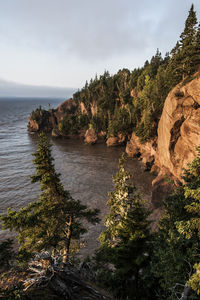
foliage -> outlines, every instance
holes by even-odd
[[[7,267],[7,269],[10,265],[10,262],[14,259],[15,255],[15,253],[13,249],[13,240],[9,239],[6,239],[6,240],[0,243],[0,266],[3,267]]]
[[[71,134],[75,134],[81,129],[87,129],[89,124],[89,120],[87,116],[88,115],[79,115],[71,114],[73,115],[68,114],[63,117],[63,119],[59,122],[58,127],[59,131],[65,135]]]
[[[200,263],[196,264],[194,264],[195,273],[193,273],[189,280],[188,285],[189,283],[189,287],[190,285],[192,289],[197,292],[197,295],[200,295]]]
[[[22,286],[20,283],[19,285],[11,287],[12,288],[1,289],[0,287],[0,298],[6,300],[28,300],[28,298],[26,298],[22,291]]]
[[[70,249],[71,241],[79,238],[82,233],[86,232],[86,228],[81,223],[82,219],[86,219],[88,222],[95,223],[99,221],[97,217],[98,211],[89,209],[78,200],[74,200],[71,196],[69,192],[64,189],[60,181],[60,175],[55,170],[51,153],[51,146],[44,134],[40,134],[40,139],[38,144],[38,148],[34,154],[35,158],[34,163],[36,167],[36,173],[32,177],[32,182],[39,182],[41,187],[41,194],[38,200],[17,211],[9,209],[7,215],[1,217],[3,229],[8,229],[16,231],[18,234],[18,240],[20,245],[19,252],[22,258],[27,259],[34,253],[43,250],[53,249],[51,251],[62,250],[65,260],[68,258]]]
[[[96,132],[104,131],[108,136],[112,135],[116,136],[120,132],[128,137],[133,130],[143,143],[157,134],[158,123],[162,112],[165,99],[171,89],[181,81],[183,85],[192,79],[195,73],[199,70],[200,62],[200,23],[197,29],[197,20],[193,5],[192,5],[185,23],[184,29],[174,48],[163,58],[158,48],[155,54],[150,60],[145,62],[144,66],[131,71],[127,69],[120,69],[115,75],[110,75],[108,71],[98,77],[97,75],[89,83],[86,81],[85,86],[73,94],[73,99],[77,105],[71,110],[65,111],[64,117],[57,126],[63,135],[76,133],[81,129],[87,129],[91,123]],[[46,118],[44,111],[40,108],[32,113],[32,118],[37,120],[39,123]],[[87,112],[81,113],[80,104],[83,104]]]
[[[171,299],[172,296],[182,292],[189,279],[189,285],[198,292],[200,284],[198,271],[199,269],[199,253],[200,231],[200,149],[198,146],[198,155],[188,167],[184,174],[184,184],[165,200],[165,213],[160,222],[160,227],[154,247],[154,270],[155,274],[159,279],[162,287],[166,294],[166,299]],[[191,299],[196,299],[195,295],[191,293]],[[197,272],[193,272],[195,268]]]
[[[129,172],[125,170],[124,165],[125,159],[123,155],[119,162],[119,170],[113,180],[115,186],[113,192],[109,193],[109,199],[107,204],[110,208],[110,211],[105,219],[106,230],[102,232],[99,238],[101,246],[96,253],[96,261],[98,268],[99,275],[98,277],[102,284],[108,287],[118,299],[150,299],[150,291],[151,283],[149,265],[150,267],[150,254],[151,250],[150,243],[150,233],[149,229],[150,221],[148,220],[149,212],[140,196],[131,182],[131,177]],[[145,290],[141,287],[145,285]]]
[[[39,105],[39,109],[38,107],[35,111],[32,111],[31,115],[31,119],[36,121],[36,122],[39,126],[40,131],[41,129],[45,130],[43,129],[48,129],[48,128],[50,125],[49,121],[50,113],[51,112],[47,111],[40,106]]]
[[[198,245],[198,240],[194,239],[190,241],[183,236],[179,234],[176,226],[176,222],[188,217],[185,213],[185,200],[182,188],[179,189],[164,201],[165,212],[159,224],[159,230],[155,239],[153,249],[154,247],[153,272],[158,279],[161,286],[161,290],[160,295],[164,295],[164,299],[171,299],[175,298],[177,294],[181,294],[183,287],[188,280],[191,272],[191,267],[195,262],[196,249]]]

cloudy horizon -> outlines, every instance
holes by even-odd
[[[9,97],[28,97],[55,98],[66,99],[72,97],[73,93],[77,90],[76,88],[64,87],[49,86],[35,85],[24,84],[17,82],[9,81],[1,79],[0,80],[0,98]]]
[[[0,2],[0,44],[1,48],[0,63],[0,95],[10,86],[14,92],[18,86],[18,92],[29,86],[31,92],[31,86],[55,87],[57,91],[65,93],[65,89],[81,88],[85,82],[107,70],[112,74],[116,73],[119,69],[126,68],[132,70],[136,67],[140,67],[156,53],[158,47],[163,56],[174,47],[180,35],[184,28],[184,24],[190,8],[193,2],[199,20],[200,5],[199,1],[181,0],[174,1],[170,0],[142,0],[138,1],[130,0],[104,0],[100,1],[90,0],[76,0],[72,1],[66,0],[28,0],[8,0]]]

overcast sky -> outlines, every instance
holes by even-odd
[[[127,68],[131,70],[141,65],[155,54],[157,47],[164,54],[174,46],[184,28],[184,23],[193,2],[199,20],[200,0],[80,0],[0,0],[0,77],[1,85],[7,81],[7,85],[13,82],[30,85],[39,85],[74,88],[80,88],[88,80],[96,74],[100,75],[107,69],[112,75],[121,68]]]

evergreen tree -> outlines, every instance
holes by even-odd
[[[200,23],[199,23],[196,35],[195,48],[194,61],[196,65],[196,71],[200,70],[199,69],[200,63]]]
[[[165,213],[160,222],[160,229],[154,246],[155,252],[154,269],[155,273],[160,279],[161,286],[165,292],[165,299],[171,299],[177,295],[189,293],[189,288],[188,284],[190,284],[192,288],[200,293],[199,266],[200,225],[200,148],[198,148],[198,155],[188,167],[183,176],[185,184],[175,191],[175,193],[168,197],[165,201]],[[196,299],[195,295],[190,292],[192,299]],[[198,272],[193,272],[195,268]]]
[[[194,42],[196,33],[196,29],[197,21],[196,13],[194,10],[194,5],[192,4],[190,9],[189,12],[188,16],[185,22],[185,26],[184,30],[180,36],[180,42],[182,46],[183,47],[190,44]]]
[[[113,192],[109,193],[109,199],[107,204],[110,208],[110,211],[105,219],[105,226],[108,228],[103,232],[102,232],[99,238],[101,245],[96,254],[96,259],[100,268],[103,269],[103,275],[106,281],[104,284],[107,285],[118,299],[151,299],[149,286],[150,284],[148,268],[150,263],[150,236],[149,227],[150,221],[148,220],[149,212],[140,196],[131,182],[130,183],[131,176],[129,172],[125,170],[124,165],[125,160],[123,155],[119,162],[119,170],[113,180],[115,186]],[[110,264],[114,267],[109,268]]]
[[[22,255],[26,254],[28,257],[35,252],[43,250],[62,250],[64,256],[63,263],[68,259],[72,239],[78,239],[82,233],[86,232],[86,230],[81,223],[83,218],[90,222],[95,223],[98,221],[97,215],[98,211],[96,210],[89,210],[86,206],[81,204],[79,200],[74,200],[71,196],[69,192],[64,189],[60,181],[60,175],[55,170],[51,153],[51,146],[44,134],[40,134],[40,138],[36,152],[34,154],[35,158],[34,163],[36,167],[36,173],[32,177],[32,182],[40,182],[41,188],[41,194],[38,200],[17,211],[9,209],[7,215],[1,217],[3,229],[8,229],[16,231],[18,234],[18,239],[20,246],[19,250]]]
[[[189,164],[189,169],[185,170],[184,179],[186,183],[184,187],[184,196],[186,200],[185,210],[185,214],[188,214],[189,217],[185,220],[182,220],[176,223],[177,228],[180,234],[186,237],[187,240],[190,241],[197,240],[196,245],[196,253],[195,257],[196,263],[194,266],[195,271],[192,275],[189,281],[190,286],[200,295],[200,278],[199,274],[200,266],[200,261],[199,257],[200,253],[200,247],[199,249],[200,243],[200,145],[197,149],[198,154],[191,164]]]
[[[181,49],[179,53],[177,55],[177,60],[179,64],[179,71],[182,76],[182,80],[183,79],[188,75],[190,75],[195,72],[196,68],[196,58],[195,54],[196,38],[196,27],[197,23],[196,12],[194,11],[194,7],[192,3],[192,5],[185,23],[185,27],[180,37],[180,45]]]
[[[181,188],[166,198],[164,202],[164,207],[165,209],[164,214],[159,223],[159,230],[154,241],[153,250],[154,248],[153,263],[152,262],[154,276],[158,278],[160,288],[159,295],[159,299],[179,299],[190,276],[191,271],[191,267],[196,261],[195,254],[196,256],[198,243],[196,238],[189,240],[179,233],[179,232],[175,223],[181,220],[187,220],[188,216],[185,211],[185,201],[183,189]]]
[[[10,262],[14,259],[15,255],[15,253],[13,249],[13,240],[9,239],[7,239],[0,243],[0,264],[1,268],[5,268],[3,267],[9,268],[10,266]]]

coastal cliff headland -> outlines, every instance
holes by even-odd
[[[97,119],[98,113],[101,109],[98,104],[93,100],[88,107],[81,101],[74,99],[69,99],[65,101],[55,109],[51,109],[47,111],[40,108],[33,112],[29,118],[28,129],[31,132],[45,131],[51,133],[53,137],[78,138],[82,138],[88,144],[93,144],[104,141],[108,147],[123,145],[126,147],[126,153],[131,157],[138,157],[145,165],[146,170],[151,170],[158,175],[153,182],[153,191],[152,200],[156,207],[160,205],[158,199],[160,197],[160,203],[167,192],[171,192],[170,184],[166,184],[166,175],[176,182],[181,180],[183,173],[183,169],[196,157],[196,148],[200,143],[200,78],[197,72],[193,79],[184,85],[183,82],[176,85],[169,93],[165,100],[157,128],[157,134],[145,141],[141,141],[141,137],[133,130],[115,132],[115,134],[108,132],[109,128],[95,128],[94,124],[91,124],[91,120]],[[136,97],[136,91],[132,89],[130,95],[132,101],[134,102]],[[119,109],[124,109],[123,104],[119,103]],[[79,123],[77,126],[77,119]]]

